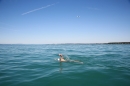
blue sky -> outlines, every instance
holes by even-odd
[[[17,43],[26,44],[41,44],[60,43],[97,43],[118,42],[130,42],[130,0],[0,0],[0,44],[19,44]]]

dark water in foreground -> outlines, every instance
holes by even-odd
[[[130,45],[128,44],[117,44],[112,45],[108,44],[88,44],[84,45],[80,44],[56,44],[58,45],[51,44],[45,45],[47,44],[43,45],[0,45],[0,86],[130,86]],[[79,60],[84,63],[83,64],[79,62],[65,62],[61,63],[56,60],[59,57],[58,54],[61,53],[65,56],[73,60]]]

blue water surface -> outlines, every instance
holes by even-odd
[[[130,45],[128,44],[36,44],[38,45],[30,44],[1,44],[0,47],[0,86],[130,86]],[[60,53],[63,54],[64,58],[69,58],[70,60],[79,61],[77,62],[70,61],[68,62],[59,62],[57,59],[59,58],[58,54]]]

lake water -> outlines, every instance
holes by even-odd
[[[1,44],[0,47],[0,86],[130,86],[130,45],[128,44],[53,44],[33,45],[29,44],[31,45],[7,44]],[[68,58],[74,61],[62,62],[62,63],[57,60],[59,58],[58,54],[60,53],[63,54],[65,58]]]

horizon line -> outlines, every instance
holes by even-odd
[[[1,44],[22,44],[20,45],[24,44],[22,45],[26,44],[24,45],[29,44],[37,44],[35,45],[40,44],[121,44],[125,43],[123,44],[128,43],[130,44],[130,42],[105,42],[103,43],[0,43]]]

